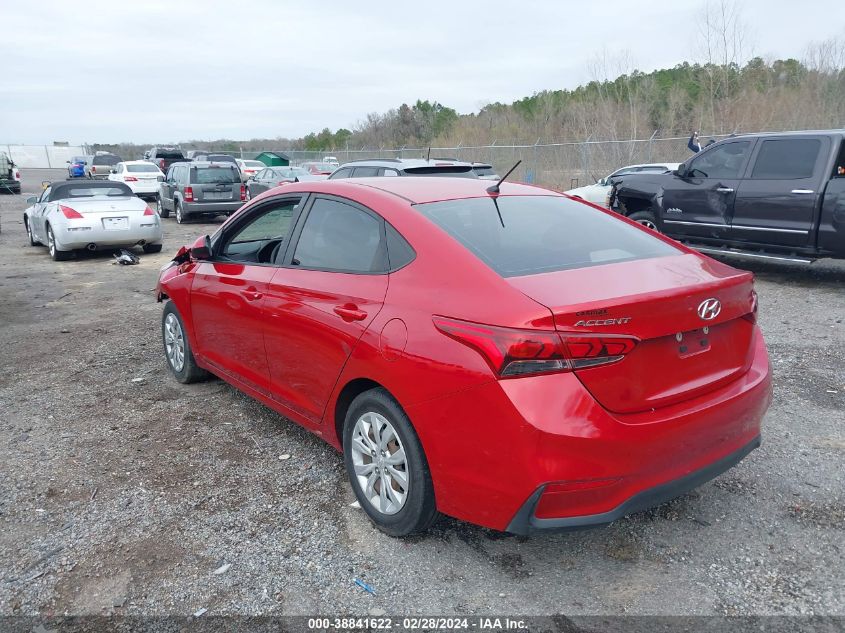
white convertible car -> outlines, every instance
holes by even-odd
[[[68,259],[73,256],[75,250],[86,249],[90,251],[123,247],[141,246],[146,254],[160,252],[162,248],[162,230],[159,216],[142,200],[134,196],[132,191],[125,183],[105,181],[87,181],[76,180],[55,182],[46,187],[40,196],[27,198],[29,206],[24,213],[25,224],[31,245],[46,245],[52,258],[57,261]]]

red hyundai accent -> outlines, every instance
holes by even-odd
[[[763,337],[755,323],[757,305],[752,275],[709,258],[619,216],[548,190],[504,183],[499,193],[488,191],[490,181],[438,178],[381,178],[300,183],[270,190],[243,207],[213,234],[182,250],[160,276],[157,298],[166,301],[162,322],[165,352],[170,368],[179,382],[193,382],[213,373],[340,448],[354,492],[373,523],[391,536],[425,530],[440,512],[470,522],[515,533],[602,524],[675,497],[727,470],[760,444],[760,425],[771,398],[770,368]]]

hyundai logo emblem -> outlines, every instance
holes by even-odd
[[[697,309],[697,313],[702,320],[711,320],[716,318],[721,312],[721,302],[715,298],[709,298],[700,303]]]

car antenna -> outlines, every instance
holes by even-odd
[[[503,219],[497,200],[498,196],[494,196],[493,195],[492,200],[496,209],[502,228],[505,228],[505,225]]]
[[[499,194],[500,190],[500,186],[511,173],[520,165],[522,161],[518,160],[514,166],[494,185],[488,187],[486,191],[491,194]]]

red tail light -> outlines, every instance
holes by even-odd
[[[434,317],[434,324],[442,333],[480,352],[497,375],[504,378],[569,371],[617,362],[634,349],[638,341],[634,338],[620,335],[574,334],[543,330],[526,330],[485,325],[441,317]]]
[[[85,219],[79,212],[72,208],[63,205],[59,205],[59,209],[64,215],[68,219]]]
[[[245,202],[246,198],[246,190],[245,185],[241,184],[240,187],[240,200]]]
[[[159,162],[158,162],[160,170],[164,170],[165,164],[165,163],[164,159],[159,159]]]
[[[128,176],[123,179],[127,182],[137,182],[138,180],[136,177]]]
[[[193,199],[194,200],[192,187],[185,187],[184,193],[184,197],[186,202],[193,202]]]
[[[143,215],[146,216],[154,216],[155,214],[155,212],[148,206],[147,206],[144,211]]]

